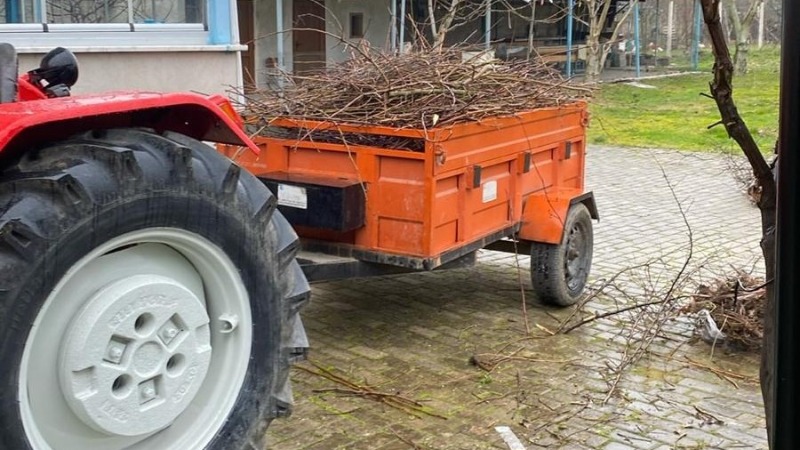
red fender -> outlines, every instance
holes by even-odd
[[[227,99],[221,96],[204,97],[200,95],[184,93],[117,92],[103,94],[25,101],[0,105],[0,150],[4,153],[28,149],[36,145],[63,139],[71,135],[84,131],[122,127],[144,127],[154,129],[158,132],[175,131],[199,140],[230,144],[247,147],[257,154],[259,149],[244,132],[241,120]]]

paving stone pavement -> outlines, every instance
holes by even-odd
[[[609,370],[631,350],[623,335],[632,328],[627,316],[595,321],[568,334],[549,335],[573,311],[542,306],[527,290],[527,310],[533,333],[526,339],[519,279],[529,287],[528,258],[481,250],[476,268],[314,284],[312,302],[303,315],[312,346],[310,360],[292,371],[296,404],[292,418],[274,422],[269,431],[270,448],[276,450],[401,449],[509,449],[494,427],[509,426],[527,449],[600,449],[604,450],[655,449],[766,449],[762,403],[754,377],[757,373],[757,356],[748,354],[729,354],[692,339],[691,320],[673,320],[645,357],[624,372],[611,396],[604,402],[615,372]],[[693,257],[688,266],[697,270],[695,277],[709,276],[735,266],[758,267],[759,216],[726,169],[725,157],[715,154],[591,147],[587,164],[587,189],[594,190],[602,220],[595,225],[594,285],[628,267],[650,261],[649,286],[666,286],[687,259],[689,238],[680,206],[691,229]],[[316,373],[325,371],[381,394],[370,397],[352,394],[346,387]],[[392,407],[392,394],[416,401],[427,414]],[[634,300],[598,296],[588,306],[599,310]],[[479,361],[498,361],[499,355],[507,357],[490,372],[469,363],[476,354]],[[631,276],[626,277],[632,292],[649,292]],[[720,377],[702,365],[728,371]]]

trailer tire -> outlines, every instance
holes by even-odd
[[[561,243],[553,244],[533,242],[531,248],[531,277],[533,289],[540,301],[557,306],[569,306],[575,304],[582,295],[586,285],[592,262],[593,234],[591,216],[585,205],[578,203],[570,207],[565,222]]]
[[[307,341],[298,312],[310,297],[310,289],[295,259],[298,243],[294,231],[276,209],[276,200],[260,181],[205,144],[176,133],[159,134],[142,128],[92,131],[29,151],[0,174],[0,385],[0,449],[69,450],[151,450],[263,450],[266,428],[274,418],[290,414],[289,364],[306,356]]]

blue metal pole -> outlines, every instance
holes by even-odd
[[[636,78],[639,78],[641,74],[641,59],[640,30],[640,14],[639,1],[637,0],[634,5],[634,47],[635,69],[635,74]]]
[[[5,0],[6,15],[5,17],[6,23],[20,23],[19,4],[19,0]]]
[[[573,22],[574,4],[574,0],[568,0],[567,30],[566,43],[566,49],[567,53],[566,58],[566,75],[568,78],[572,76],[572,55],[573,33]]]
[[[214,45],[227,44],[231,44],[232,40],[231,26],[232,22],[231,5],[229,0],[211,0],[208,5],[209,39],[208,43]]]
[[[693,40],[692,57],[692,64],[693,70],[697,70],[699,66],[699,46],[701,33],[702,17],[702,6],[699,0],[696,1],[695,23]]]

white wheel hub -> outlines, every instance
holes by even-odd
[[[249,295],[238,268],[220,247],[198,234],[171,228],[150,228],[127,233],[102,244],[84,256],[67,271],[44,302],[27,338],[20,368],[18,397],[23,424],[32,450],[184,450],[205,448],[225,425],[244,384],[250,361],[253,326]]]
[[[65,397],[72,410],[83,422],[96,430],[110,435],[133,436],[154,432],[169,425],[185,410],[199,389],[207,372],[211,358],[209,320],[202,302],[190,289],[171,279],[155,275],[136,275],[114,282],[97,292],[75,319],[63,344],[60,380]]]

